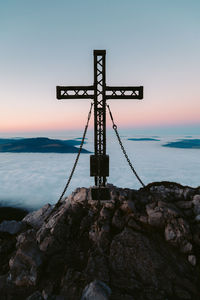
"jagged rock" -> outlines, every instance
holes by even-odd
[[[44,300],[41,293],[38,291],[35,292],[26,299],[27,300]]]
[[[200,240],[200,225],[196,214],[199,203],[200,189],[184,187],[175,183],[163,182],[161,183],[153,183],[146,187],[139,190],[121,189],[110,185],[111,193],[111,200],[99,202],[91,199],[90,189],[78,188],[69,197],[65,198],[54,207],[47,205],[38,211],[27,216],[23,221],[26,225],[21,234],[12,235],[1,232],[0,237],[0,293],[2,300],[24,300],[38,292],[38,296],[45,300],[72,299],[89,299],[99,286],[100,281],[112,290],[112,294],[101,294],[101,299],[122,300],[160,300],[187,299],[198,300],[200,292],[199,282]]]
[[[171,203],[168,203],[164,201],[158,201],[158,206],[163,213],[165,219],[168,220],[172,218],[182,216],[182,212],[177,208],[177,206]]]
[[[146,205],[146,210],[148,217],[148,223],[153,226],[159,227],[163,227],[165,225],[166,221],[170,221],[169,220],[182,215],[181,211],[173,204],[172,203],[168,203],[164,201],[158,201],[157,203],[155,202]]]
[[[148,224],[148,217],[144,215],[142,215],[139,217],[139,221],[144,224]]]
[[[5,287],[3,286],[6,286],[7,282],[7,276],[5,275],[1,276],[0,277],[0,290]]]
[[[82,203],[82,204],[86,201],[88,192],[89,191],[85,188],[79,188],[76,190],[76,194],[75,192],[73,199],[74,203]]]
[[[175,204],[180,208],[184,209],[188,209],[192,207],[193,203],[192,201],[179,201]]]
[[[87,264],[86,269],[85,269],[90,279],[91,278],[98,278],[98,279],[108,283],[110,279],[109,275],[109,271],[108,262],[106,256],[101,254],[100,252],[96,253],[91,253],[90,258],[89,256]]]
[[[34,232],[29,230],[25,233],[20,235],[18,238],[18,248],[15,256],[10,259],[9,263],[10,269],[10,273],[9,278],[18,286],[35,286],[38,278],[39,268],[42,263],[43,256],[35,240]]]
[[[0,225],[0,232],[8,233],[12,235],[14,235],[20,233],[21,231],[25,229],[25,225],[20,221],[10,220],[12,221],[5,221],[7,220],[3,221]]]
[[[194,188],[185,187],[183,190],[183,194],[184,200],[190,200],[190,199],[192,196],[194,192]]]
[[[200,246],[200,224],[198,223],[194,224],[193,224],[192,230],[193,236],[193,241],[199,248]]]
[[[173,286],[175,278],[179,277],[184,268],[188,267],[182,265],[182,270],[178,267],[180,262],[179,259],[174,257],[173,252],[164,246],[160,238],[152,239],[144,234],[137,233],[130,229],[126,229],[118,235],[116,235],[111,244],[110,251],[109,263],[111,271],[111,277],[112,289],[120,288],[123,290],[132,291],[131,294],[133,294],[142,288],[143,284],[150,286],[154,289],[154,293],[156,294],[156,290],[162,288],[166,293],[173,294]],[[158,242],[159,243],[160,251],[159,253],[155,251]],[[163,273],[163,262],[165,265],[165,270]],[[171,261],[171,264],[168,264],[167,261]],[[172,265],[172,260],[173,262],[173,268]]]
[[[164,224],[164,220],[163,215],[162,213],[158,211],[159,212],[154,212],[149,215],[148,219],[148,223],[153,226],[162,227]]]
[[[180,248],[181,252],[184,253],[190,253],[192,251],[193,247],[191,243],[190,242],[187,242],[183,243],[183,244]]]
[[[105,219],[110,219],[112,215],[112,213],[109,208],[108,208],[104,206],[101,210],[100,212],[100,216],[104,219],[107,220]]]
[[[133,212],[134,212],[135,208],[134,202],[129,200],[129,201],[124,202],[120,207],[120,208],[123,212],[124,213],[129,214]]]
[[[180,288],[181,287],[175,287],[174,292],[175,290],[175,295],[176,295],[178,299],[189,300],[191,299],[191,297],[189,293],[185,290]]]
[[[81,283],[85,279],[83,274],[80,274],[82,273],[69,268],[66,272],[62,278],[61,282],[60,291],[60,296],[62,296],[64,300],[65,299],[80,299],[82,293],[83,287]]]
[[[188,260],[194,267],[196,264],[196,256],[194,255],[190,255],[188,256]]]
[[[141,231],[142,229],[142,227],[134,220],[133,215],[131,215],[128,221],[127,226],[137,231]]]
[[[65,234],[65,238],[67,238],[69,233],[69,227],[71,226],[67,226],[66,219],[70,222],[72,220],[70,216],[70,214],[74,214],[72,212],[72,206],[69,200],[67,198],[59,207],[58,209],[53,212],[47,222],[45,222],[37,232],[36,237],[40,247],[41,251],[46,251],[48,248],[50,252],[55,250],[52,248],[59,248],[59,243],[61,247],[62,245],[62,241],[60,240],[60,236]],[[76,205],[75,204],[73,208],[74,210]],[[67,211],[69,211],[69,213],[67,216]]]
[[[195,215],[199,215],[200,213],[200,203],[195,205],[194,204],[193,210]]]
[[[151,214],[156,212],[159,211],[158,207],[156,207],[156,204],[158,203],[154,202],[153,203],[147,204],[146,207],[146,211],[148,216]]]
[[[170,221],[170,222],[165,228],[165,239],[173,245],[179,247],[183,253],[187,253],[191,251],[192,249],[192,245],[187,241],[190,240],[192,237],[190,231],[189,225],[188,224],[184,219],[180,218],[176,219],[174,219]]]
[[[199,223],[200,221],[200,214],[195,217],[195,221]]]
[[[112,221],[112,226],[116,227],[118,230],[122,230],[125,224],[125,220],[122,217],[122,212],[120,210],[116,210],[113,216]]]
[[[95,280],[86,286],[83,292],[83,294],[81,298],[81,300],[107,300],[109,299],[111,294],[111,290],[109,286],[108,286],[103,282],[99,280]]]
[[[192,201],[194,206],[193,209],[195,214],[198,215],[200,214],[200,195],[198,194],[193,197],[193,201]]]
[[[193,201],[192,201],[195,205],[199,203],[200,201],[200,194],[197,194],[193,196]]]
[[[50,214],[52,212],[53,208],[55,207],[49,204],[47,204],[40,209],[36,211],[32,212],[25,216],[25,217],[22,221],[27,224],[34,228],[35,229],[39,229]]]

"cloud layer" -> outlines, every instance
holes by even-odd
[[[12,153],[0,153],[0,204],[5,205],[18,206],[33,209],[40,207],[46,203],[56,203],[62,191],[69,176],[77,154],[20,153],[16,154]],[[145,183],[164,180],[173,181],[186,185],[199,186],[200,168],[199,149],[181,149],[165,148],[161,146],[164,142],[170,141],[170,139],[161,139],[161,141],[140,141],[129,141],[124,137],[123,142],[130,158],[135,168]],[[114,136],[108,136],[108,153],[110,156],[110,175],[108,182],[121,187],[140,188],[140,185],[132,173],[128,165]],[[89,157],[88,153],[80,156],[80,160],[71,182],[67,194],[71,193],[75,188],[83,186],[88,187],[94,185],[94,180],[90,176]],[[90,138],[87,145],[87,149],[92,151],[93,148],[92,139]]]

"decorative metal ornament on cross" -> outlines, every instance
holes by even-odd
[[[92,99],[94,102],[94,155],[90,155],[90,176],[95,177],[95,187],[91,189],[93,200],[105,200],[110,199],[109,190],[106,186],[106,179],[109,175],[109,157],[106,153],[106,100],[111,99],[136,99],[140,100],[143,99],[143,86],[130,86],[126,87],[118,86],[106,86],[106,50],[94,50],[94,84],[91,86],[57,86],[57,99]]]

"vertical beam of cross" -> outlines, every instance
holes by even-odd
[[[106,50],[94,50],[94,141],[95,157],[106,156],[106,103],[105,94],[106,90],[105,79],[105,60]],[[105,186],[106,180],[106,176],[101,176],[100,172],[96,177],[95,175],[95,186]],[[101,161],[97,160],[98,169],[99,169]]]
[[[94,50],[94,84],[90,86],[57,86],[57,99],[92,99],[94,102],[94,155],[91,155],[90,160],[90,175],[95,177],[95,186],[99,188],[105,187],[106,183],[106,179],[109,175],[109,158],[106,154],[106,99],[137,99],[139,100],[143,98],[143,86],[136,86],[138,87],[130,86],[125,87],[121,86],[116,87],[114,86],[106,86],[106,50]]]

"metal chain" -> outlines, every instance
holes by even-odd
[[[131,169],[136,177],[143,187],[145,187],[145,185],[135,170],[129,158],[123,145],[117,129],[117,125],[114,123],[114,119],[113,118],[112,113],[108,104],[106,104],[108,108],[111,120],[113,124],[113,128],[115,132],[119,143],[125,157]]]
[[[75,162],[70,175],[67,182],[61,195],[58,201],[58,203],[61,202],[62,199],[69,185],[75,170],[76,166],[78,162],[79,158],[84,142],[88,127],[91,116],[92,109],[93,105],[93,103],[91,103],[90,112],[89,110],[87,122],[85,128],[82,139],[80,146],[79,151],[76,158]]]

